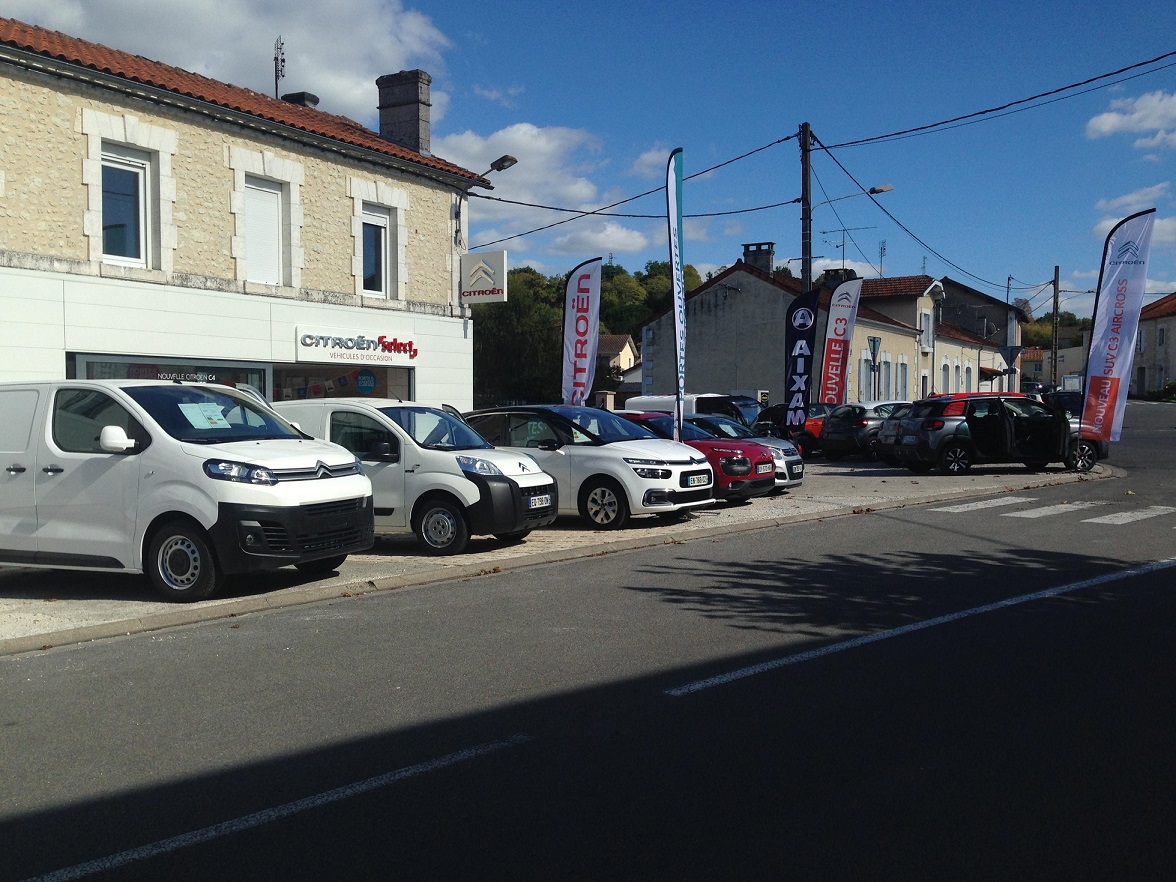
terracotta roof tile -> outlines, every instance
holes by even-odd
[[[923,275],[917,275],[863,280],[861,295],[862,299],[874,297],[901,297],[920,296],[937,280],[929,276]]]
[[[12,19],[0,18],[0,44],[40,55],[233,110],[306,132],[473,181],[478,179],[479,175],[436,157],[426,156],[386,140],[354,120],[269,97],[251,90],[221,82],[176,67]]]
[[[1140,320],[1149,320],[1176,315],[1176,292],[1166,296],[1143,307],[1140,314]]]

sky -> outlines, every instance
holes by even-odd
[[[993,297],[1027,300],[1035,317],[1051,312],[1054,266],[1059,267],[1062,310],[1089,317],[1106,235],[1118,219],[1155,207],[1147,302],[1176,290],[1176,56],[1133,67],[1176,51],[1176,2],[1157,0],[1120,4],[1082,0],[959,2],[808,0],[546,3],[505,0],[492,4],[434,0],[0,0],[0,13],[273,95],[275,43],[280,37],[286,66],[279,92],[309,91],[321,97],[319,108],[378,128],[376,77],[417,67],[432,75],[432,153],[480,174],[504,153],[519,159],[515,167],[488,175],[495,188],[469,201],[470,250],[507,250],[510,267],[529,266],[554,277],[598,255],[633,272],[669,258],[664,183],[670,151],[683,149],[683,258],[705,277],[739,260],[745,243],[774,242],[776,261],[800,275],[801,240],[799,127],[807,121],[821,147],[812,153],[812,248],[815,276],[827,267],[850,266],[865,278],[921,274],[952,278]],[[865,144],[840,146],[962,118],[959,123]],[[612,216],[575,214],[615,205]],[[861,191],[883,185],[894,189],[871,198]]]

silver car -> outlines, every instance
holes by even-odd
[[[699,415],[684,416],[685,421],[720,438],[724,437],[754,441],[767,447],[772,450],[776,469],[775,490],[794,488],[802,485],[804,474],[804,461],[796,445],[788,439],[757,433],[733,419],[721,415],[711,414]]]

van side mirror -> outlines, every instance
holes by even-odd
[[[99,437],[99,446],[104,452],[115,453],[124,453],[134,449],[137,445],[136,441],[129,438],[122,427],[110,425],[102,428]]]
[[[375,443],[365,458],[394,463],[399,461],[399,454],[393,450],[391,444],[386,441]]]
[[[554,451],[559,449],[562,445],[555,439],[544,439],[539,441],[537,445],[538,449],[546,451]]]

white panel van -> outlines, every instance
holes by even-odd
[[[269,570],[290,564],[313,574],[337,569],[349,553],[370,549],[374,541],[371,484],[349,451],[307,436],[249,395],[220,385],[131,380],[0,383],[0,564],[147,574],[159,593],[171,600],[201,600],[213,595],[224,576]]]
[[[373,485],[376,533],[414,532],[425,552],[438,555],[462,553],[472,534],[491,534],[503,542],[519,542],[534,529],[554,522],[559,511],[556,480],[544,471],[530,454],[496,449],[459,417],[445,411],[395,399],[365,398],[330,398],[274,403],[274,408],[304,431],[339,444],[357,455]]]

